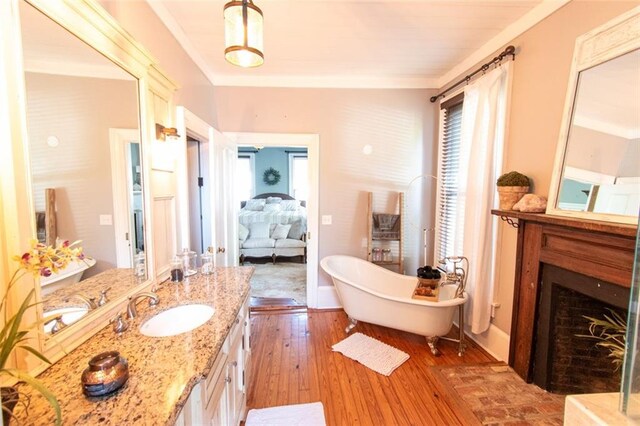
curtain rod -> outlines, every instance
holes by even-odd
[[[474,76],[480,72],[486,72],[492,64],[497,64],[501,62],[506,56],[511,55],[513,60],[515,60],[515,47],[512,45],[508,45],[499,55],[495,57],[490,61],[486,63],[467,76],[441,92],[434,96],[430,98],[431,103],[436,102],[440,97],[444,97],[444,95],[453,89],[466,82],[468,83]]]

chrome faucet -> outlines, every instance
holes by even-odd
[[[446,273],[444,281],[439,286],[452,285],[457,285],[455,296],[457,298],[462,298],[466,287],[467,273],[469,266],[468,258],[461,256],[449,256],[438,261],[446,272],[447,271],[447,263],[452,262],[452,270]]]
[[[98,307],[95,301],[95,298],[91,298],[85,295],[80,293],[76,293],[63,301],[68,302],[72,299],[78,299],[82,301],[89,310],[92,310],[97,308]]]
[[[130,299],[127,308],[127,314],[128,318],[132,319],[137,316],[137,311],[136,304],[138,300],[145,297],[149,298],[149,306],[156,306],[159,302],[159,298],[156,293],[148,292],[140,292],[130,297]]]

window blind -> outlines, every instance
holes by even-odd
[[[452,102],[442,103],[443,123],[439,162],[440,166],[438,184],[438,214],[436,227],[438,231],[436,235],[436,250],[437,260],[449,255],[454,255],[454,247],[461,247],[461,241],[462,235],[458,235],[456,221],[460,190],[459,177],[461,127],[463,104],[462,97],[450,99]]]

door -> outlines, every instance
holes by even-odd
[[[212,233],[211,226],[212,222],[211,213],[211,180],[209,164],[209,141],[200,141],[188,135],[187,140],[188,185],[189,195],[190,248],[198,253],[202,253],[206,252],[207,248],[212,245]]]
[[[133,256],[144,250],[142,195],[139,131],[135,129],[118,129],[109,129],[112,184],[114,211],[113,217],[100,218],[108,224],[112,219],[115,234],[116,254],[116,267],[121,268],[131,268]]]
[[[213,232],[214,242],[213,246],[216,254],[215,261],[215,266],[234,266],[238,264],[238,246],[237,235],[239,202],[235,200],[235,170],[237,155],[237,145],[217,130],[212,128],[211,132],[212,148],[210,155],[211,164],[214,164],[210,172],[215,190],[215,196],[211,206],[214,213],[214,227]]]

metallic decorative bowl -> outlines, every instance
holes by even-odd
[[[127,361],[116,351],[108,351],[100,354],[92,358],[89,362],[89,366],[83,373],[81,379],[84,394],[91,397],[102,396],[110,394],[114,392],[124,385],[129,377]]]

